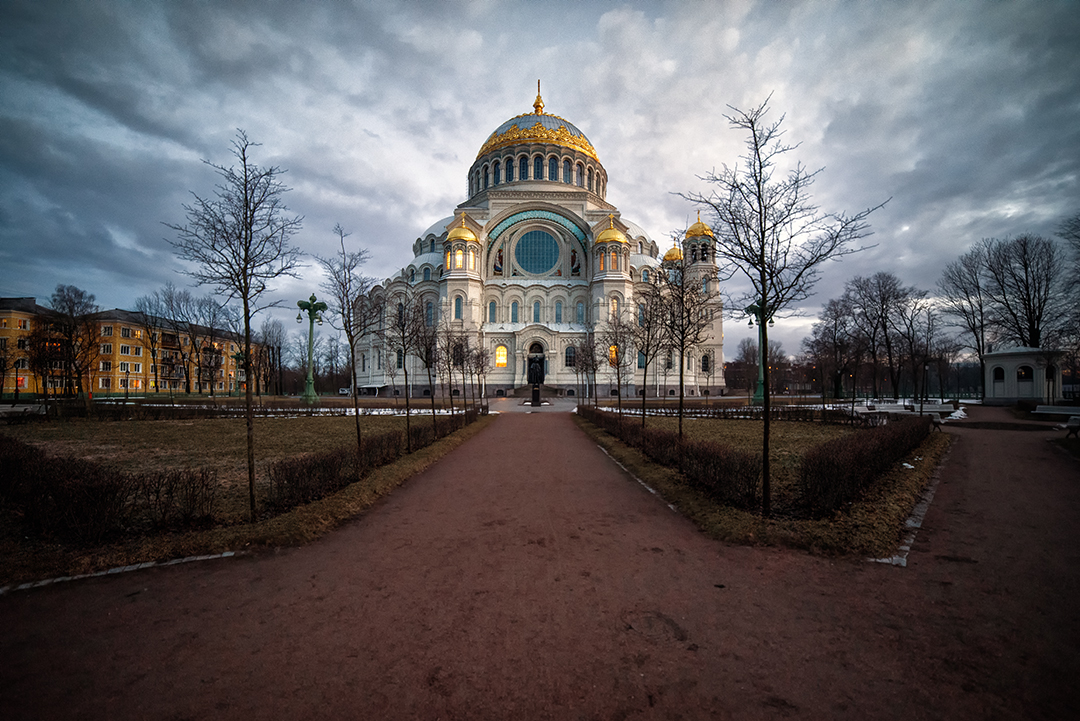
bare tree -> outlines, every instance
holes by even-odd
[[[607,367],[616,381],[618,414],[621,420],[623,414],[622,399],[628,376],[632,379],[632,365],[634,361],[634,349],[633,345],[634,331],[633,322],[621,302],[616,307],[612,307],[599,335],[599,341],[603,349]]]
[[[677,358],[679,366],[678,436],[682,439],[685,396],[685,374],[688,359],[696,348],[707,341],[715,312],[715,293],[705,290],[701,274],[688,272],[685,258],[677,261],[666,262],[663,270],[657,274],[662,301],[664,305],[666,344],[668,348]]]
[[[669,345],[668,330],[666,323],[666,307],[661,290],[661,284],[655,280],[638,287],[635,297],[637,304],[635,322],[631,326],[632,341],[641,358],[643,364],[642,387],[642,428],[646,427],[646,415],[647,377],[649,366],[655,367],[657,361]]]
[[[987,292],[992,302],[994,321],[1004,337],[1025,347],[1040,348],[1045,343],[1054,344],[1066,318],[1065,257],[1061,249],[1050,240],[1039,236],[1024,234],[1011,239],[986,241],[985,265],[987,276]]]
[[[858,333],[854,326],[853,315],[849,298],[845,296],[827,302],[823,309],[818,322],[813,325],[811,336],[803,340],[803,348],[813,356],[823,376],[827,374],[832,383],[833,396],[838,399],[844,397],[843,384],[845,376],[852,376],[852,394],[854,399],[854,377],[861,359],[861,345],[858,338]]]
[[[187,273],[201,285],[211,285],[227,296],[241,302],[244,320],[243,357],[245,375],[250,376],[252,317],[259,311],[276,304],[263,299],[270,283],[283,276],[295,276],[301,253],[289,243],[293,235],[300,230],[302,217],[290,215],[282,199],[287,190],[280,178],[284,171],[275,166],[261,167],[252,162],[249,151],[256,146],[241,129],[232,143],[232,154],[239,165],[226,167],[205,161],[220,177],[214,197],[203,198],[195,194],[192,204],[184,206],[187,218],[186,225],[167,225],[177,233],[178,239],[172,243],[179,257],[194,265]],[[254,437],[254,410],[251,384],[247,384],[245,396],[250,517],[253,523],[256,517]]]
[[[159,351],[161,343],[161,337],[160,332],[164,325],[165,306],[160,292],[155,292],[149,295],[137,298],[135,304],[136,313],[139,320],[139,324],[144,333],[143,343],[149,350],[154,377],[156,392],[160,393],[160,365]]]
[[[985,354],[990,351],[991,316],[990,300],[985,273],[985,266],[988,247],[984,241],[976,245],[958,259],[947,265],[938,284],[942,312],[953,319],[953,324],[961,330],[967,346],[974,351],[979,361],[981,397],[985,397]]]
[[[62,341],[61,351],[64,368],[64,388],[69,388],[78,395],[83,395],[83,377],[90,377],[99,355],[99,325],[94,315],[98,310],[94,296],[74,286],[59,284],[49,300],[52,312],[48,320],[56,333]],[[88,392],[84,397],[87,408],[91,408]]]
[[[913,287],[905,287],[893,273],[879,272],[869,277],[857,276],[845,285],[847,301],[852,305],[854,322],[864,338],[865,345],[871,356],[873,372],[873,394],[878,397],[878,367],[883,356],[893,396],[898,399],[902,359],[895,329],[898,323],[896,316],[900,308],[904,307],[918,291]]]
[[[360,270],[369,258],[368,250],[362,248],[351,252],[346,249],[345,240],[349,235],[339,223],[333,230],[339,239],[340,253],[331,258],[317,258],[327,278],[321,287],[327,295],[330,312],[328,319],[332,327],[344,331],[349,349],[350,383],[354,410],[356,437],[359,450],[362,438],[357,387],[356,362],[358,340],[377,330],[384,309],[369,296],[375,280],[361,274]]]
[[[424,312],[421,300],[411,287],[403,286],[392,294],[386,305],[389,321],[386,325],[387,355],[387,368],[393,367],[392,376],[396,376],[396,371],[402,371],[404,380],[406,417],[406,438],[407,452],[411,453],[411,414],[409,368],[409,355],[423,356],[425,349],[420,348],[425,340],[418,337],[418,332],[423,330],[425,326]]]
[[[725,116],[731,127],[747,133],[746,152],[740,163],[703,177],[713,188],[708,194],[694,193],[682,196],[710,210],[715,219],[717,264],[728,274],[741,273],[753,288],[743,299],[757,308],[758,320],[767,321],[810,295],[823,263],[856,251],[850,244],[869,233],[866,219],[876,207],[851,215],[823,212],[810,201],[809,191],[820,170],[809,172],[800,162],[784,176],[779,178],[777,165],[796,147],[782,142],[782,118],[774,123],[767,123],[768,99],[750,112],[732,108],[733,114]],[[765,377],[762,470],[762,514],[767,517],[771,512],[771,489],[769,467],[770,403],[768,370],[766,366]],[[763,347],[768,347],[767,323],[761,330]]]

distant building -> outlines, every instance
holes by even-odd
[[[147,318],[136,312],[114,309],[93,314],[86,328],[95,335],[87,370],[82,379],[82,387],[97,396],[121,394],[167,392],[228,393],[244,388],[244,372],[237,358],[241,342],[237,335],[228,331],[158,318]],[[34,331],[45,332],[55,314],[51,309],[37,304],[35,298],[0,298],[0,372],[4,397],[13,397],[17,385],[19,393],[73,393],[62,353],[57,353],[41,368],[32,362],[31,345],[35,340]]]
[[[1015,403],[1020,400],[1026,400],[1050,403],[1062,400],[1063,392],[1060,353],[1036,348],[1017,347],[984,354],[985,378],[985,394],[984,403],[990,405],[1003,405]]]
[[[715,287],[715,241],[711,229],[699,221],[689,228],[681,248],[673,246],[664,256],[651,236],[607,201],[608,176],[592,144],[574,124],[546,112],[538,94],[532,111],[501,123],[482,145],[465,178],[468,197],[451,215],[437,221],[412,243],[412,261],[374,291],[386,301],[388,322],[393,322],[398,299],[407,296],[419,303],[428,325],[443,323],[489,352],[491,363],[485,391],[488,396],[509,394],[529,384],[528,368],[541,366],[547,391],[568,395],[585,391],[577,360],[581,348],[601,332],[613,312],[634,318],[637,293],[670,263],[687,256],[686,273]],[[721,306],[717,293],[708,340],[685,358],[659,358],[648,374],[648,387],[643,387],[640,358],[624,394],[677,395],[680,363],[685,364],[685,393],[719,395],[724,387]],[[374,335],[363,340],[356,359],[358,385],[369,393],[386,394],[403,383],[402,369],[408,364],[412,395],[431,393],[422,362]],[[604,362],[596,377],[601,396],[616,393],[615,380]]]

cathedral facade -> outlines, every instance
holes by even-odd
[[[607,201],[608,177],[591,142],[574,124],[547,112],[538,93],[532,112],[506,120],[487,138],[470,167],[467,180],[468,198],[449,215],[433,224],[413,244],[411,262],[372,291],[385,303],[387,324],[392,325],[402,297],[418,303],[427,324],[440,324],[488,351],[489,361],[484,391],[486,397],[512,395],[530,385],[529,369],[541,368],[546,393],[570,396],[591,391],[605,397],[619,392],[614,370],[602,361],[593,379],[583,378],[577,357],[585,343],[594,343],[615,312],[633,318],[636,294],[669,264],[682,262],[683,248],[671,247],[662,258],[656,241]],[[629,397],[678,395],[679,363],[683,363],[686,395],[720,395],[724,387],[722,353],[722,318],[717,298],[706,341],[682,358],[668,353],[649,367],[646,388],[641,357],[624,378],[622,394]],[[409,393],[414,397],[442,391],[429,388],[423,360],[396,347],[391,334],[372,334],[363,340],[356,360],[358,385],[363,393],[383,395],[405,392],[403,370],[409,370]],[[694,258],[683,267],[708,282],[716,283],[711,230],[699,221],[689,228],[682,245]]]

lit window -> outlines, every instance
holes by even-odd
[[[619,314],[619,299],[613,297],[610,301],[610,316],[612,319],[616,318]]]
[[[618,349],[617,345],[613,345],[609,346],[608,353],[608,361],[610,366],[614,367],[618,366],[619,362],[618,355]]]
[[[495,348],[495,366],[498,368],[503,368],[507,367],[507,350],[506,346],[500,345]]]
[[[511,323],[517,323],[519,318],[518,309],[518,304],[515,300],[511,305]]]
[[[490,301],[488,309],[488,323],[496,323],[497,306],[496,301]]]
[[[563,306],[561,301],[556,301],[555,306],[555,323],[562,323],[562,312]]]
[[[468,258],[468,271],[475,271],[475,261],[476,255],[475,250],[470,250]]]
[[[451,266],[451,250],[447,249],[446,253],[445,268],[450,268]]]
[[[454,302],[454,316],[456,320],[461,320],[463,315],[463,300],[461,296],[456,296]]]
[[[610,261],[611,261],[610,266],[610,270],[618,270],[618,257],[616,252],[612,250]]]
[[[1017,372],[1017,381],[1029,381],[1033,380],[1033,369],[1029,366],[1024,366],[1018,367]]]
[[[599,270],[604,272],[605,268],[605,258],[606,254],[602,252],[599,255]]]
[[[459,249],[455,251],[454,258],[454,268],[459,269],[463,268],[463,262],[464,254],[463,250]]]
[[[137,339],[141,339],[142,337],[142,330],[140,329],[135,329],[133,332],[133,337]]]

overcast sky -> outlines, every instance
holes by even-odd
[[[189,193],[212,194],[215,175],[201,160],[225,163],[237,127],[261,144],[255,161],[287,168],[288,206],[306,219],[296,242],[308,254],[333,254],[337,222],[372,256],[366,272],[384,278],[408,263],[414,238],[465,199],[467,170],[485,139],[503,120],[530,110],[539,77],[547,110],[572,122],[589,137],[609,175],[608,200],[661,243],[694,220],[693,208],[673,193],[707,190],[697,176],[738,159],[744,138],[721,117],[729,105],[748,109],[772,94],[773,118],[786,113],[787,140],[802,143],[794,155],[810,168],[823,167],[813,198],[824,210],[855,212],[892,198],[871,220],[875,247],[828,266],[801,318],[781,320],[773,334],[794,354],[821,304],[840,293],[849,278],[886,269],[917,288],[933,289],[942,267],[980,238],[1032,232],[1049,235],[1065,216],[1080,212],[1080,4],[1074,0],[915,2],[358,2],[0,1],[0,295],[48,297],[59,282],[93,292],[102,308],[125,307],[169,282],[187,285],[163,223],[181,223]],[[275,291],[289,306],[318,289],[321,278],[313,265]],[[727,355],[748,332],[745,318],[726,322]]]

